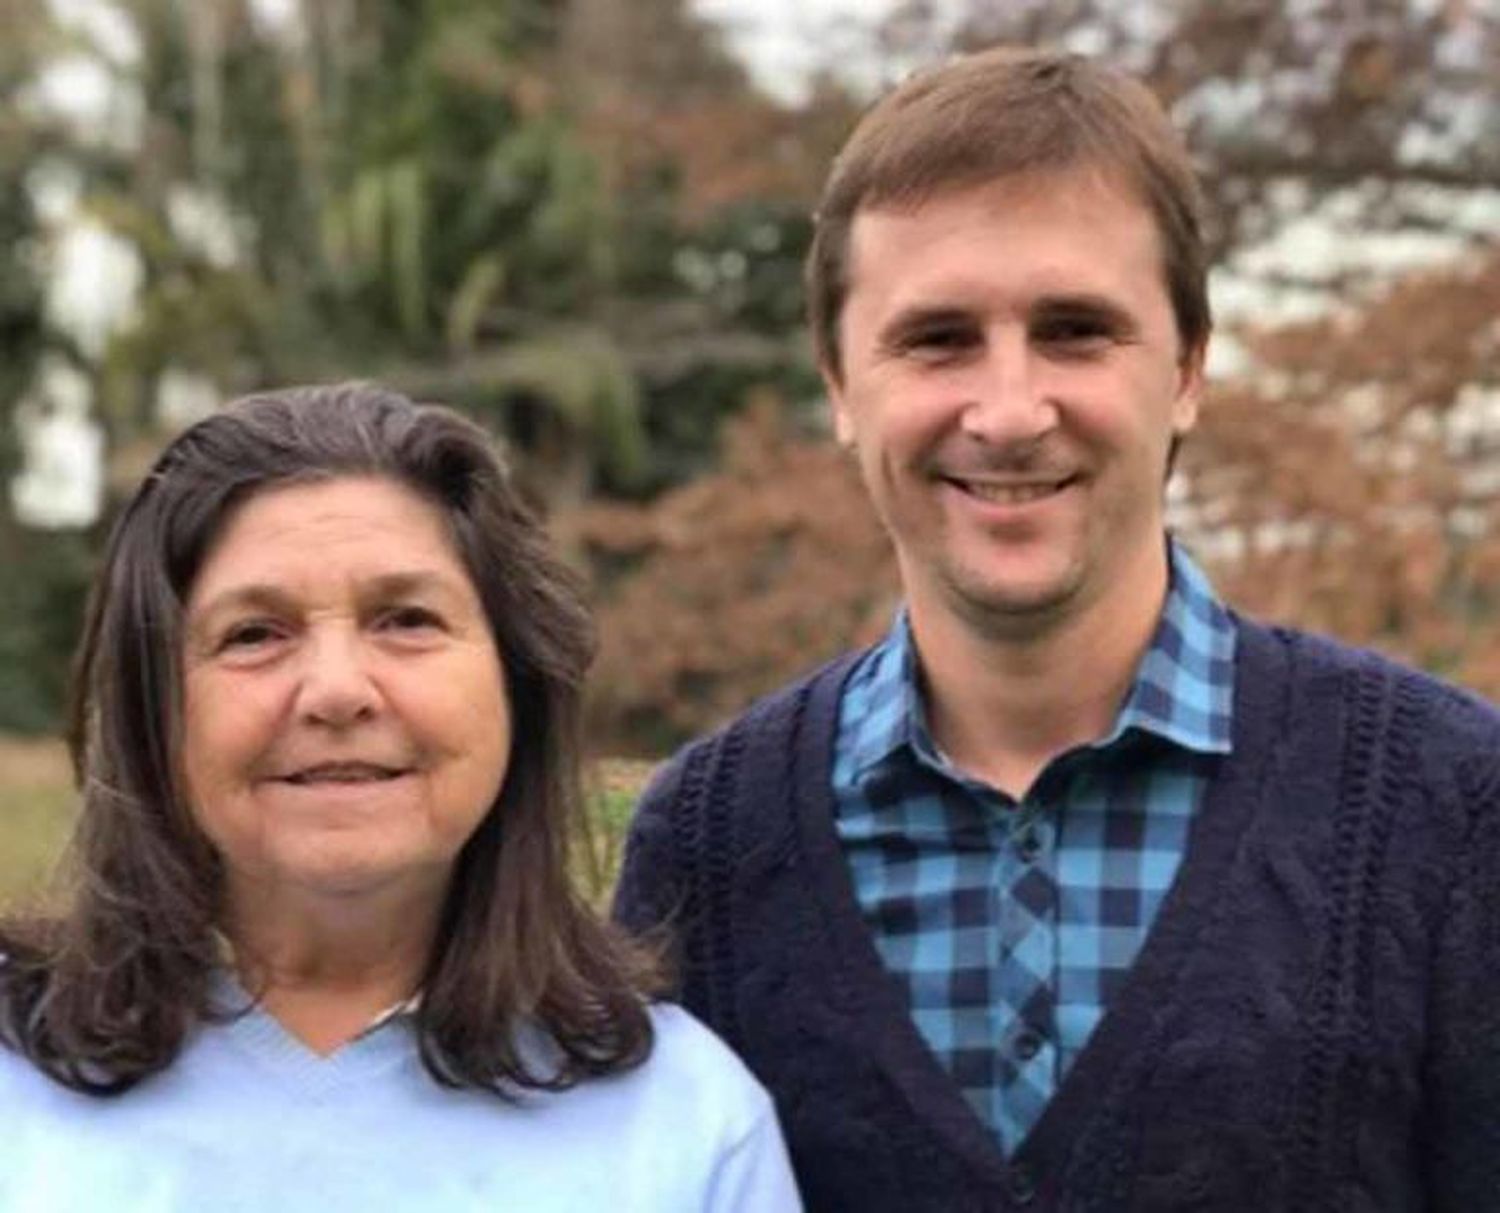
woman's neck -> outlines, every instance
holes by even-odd
[[[307,903],[296,898],[257,896],[256,890],[241,890],[233,896],[225,930],[241,982],[259,996],[260,1005],[288,1031],[317,1053],[328,1054],[355,1037],[382,1013],[408,1000],[419,990],[436,930],[440,901],[375,907],[365,898]]]

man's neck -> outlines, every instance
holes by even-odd
[[[1062,752],[1105,736],[1114,722],[1160,619],[1168,584],[1168,568],[1164,549],[1144,571],[1101,599],[1024,628],[983,628],[942,605],[913,594],[909,604],[913,636],[920,658],[930,727],[934,741],[960,769],[1019,799],[1050,761]]]

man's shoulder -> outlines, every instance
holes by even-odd
[[[736,750],[769,742],[789,747],[799,726],[807,722],[820,734],[833,725],[831,713],[836,707],[839,693],[851,670],[867,650],[847,651],[752,701],[746,708],[716,728],[684,744],[661,766],[643,797],[644,801],[677,794],[686,773],[714,760],[728,747]],[[808,721],[809,711],[816,718]]]
[[[691,888],[704,872],[722,872],[749,853],[774,853],[794,831],[794,794],[816,778],[817,761],[798,769],[797,755],[817,757],[831,749],[832,729],[842,683],[859,656],[849,652],[761,698],[719,728],[686,744],[659,768],[644,791],[633,814],[614,900],[614,918],[635,930],[649,929],[666,922],[693,920],[694,910],[684,908],[691,900]],[[723,891],[725,883],[716,879],[713,887]]]
[[[1476,693],[1374,649],[1353,645],[1323,634],[1235,617],[1244,650],[1265,652],[1275,648],[1290,657],[1304,683],[1335,681],[1345,695],[1376,695],[1387,707],[1385,715],[1402,720],[1423,749],[1463,752],[1500,761],[1500,708]]]

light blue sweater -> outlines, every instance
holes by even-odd
[[[663,1006],[652,1011],[658,1041],[650,1059],[636,1070],[510,1104],[489,1093],[442,1089],[419,1065],[409,1021],[399,1015],[325,1058],[310,1052],[263,1012],[199,1030],[172,1066],[116,1099],[69,1092],[9,1050],[0,1047],[0,1209],[7,1213],[252,1213],[448,1213],[503,1210],[629,1213],[776,1213],[801,1209],[770,1100],[731,1053],[684,1011]]]

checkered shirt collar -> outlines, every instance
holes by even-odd
[[[1177,541],[1169,540],[1169,589],[1157,629],[1111,730],[1093,746],[1108,747],[1132,730],[1154,734],[1184,749],[1220,755],[1232,750],[1230,723],[1233,692],[1234,623],[1202,572]],[[949,769],[931,737],[917,674],[916,654],[907,611],[903,608],[872,656],[870,701],[898,705],[895,712],[873,714],[858,723],[850,751],[854,773],[862,774],[906,746],[923,762],[940,770]]]

